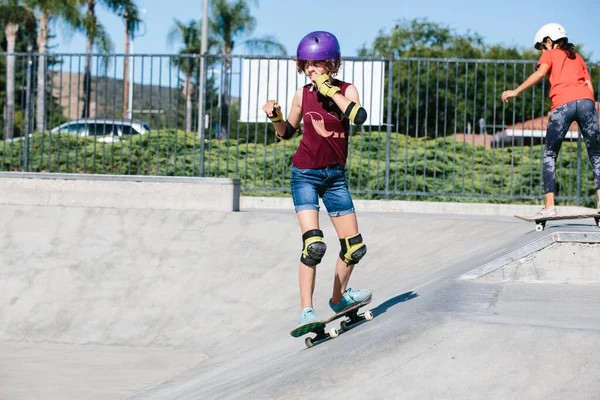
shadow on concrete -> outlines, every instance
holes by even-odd
[[[384,313],[390,308],[400,303],[406,302],[411,300],[419,296],[418,293],[411,291],[408,292],[404,293],[394,297],[384,302],[378,306],[372,309],[373,317],[375,318]]]

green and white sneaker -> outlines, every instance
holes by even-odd
[[[312,332],[319,328],[323,328],[325,324],[315,312],[312,307],[305,307],[302,311],[298,319],[298,326],[291,331],[290,334],[295,337],[299,337],[307,333]]]
[[[297,321],[299,326],[300,325],[301,325],[317,321],[322,321],[321,319],[316,313],[312,307],[307,307],[302,310],[300,315]]]

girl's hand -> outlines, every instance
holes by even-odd
[[[312,83],[316,83],[315,82],[320,76],[324,75],[326,75],[321,72],[316,70],[310,74],[309,79],[310,79]]]
[[[262,108],[265,113],[266,113],[268,117],[272,119],[274,117],[281,116],[281,106],[274,100],[269,100]]]
[[[319,76],[315,79],[314,84],[321,95],[326,96],[326,97],[333,98],[336,93],[340,92],[340,88],[332,85],[329,79],[328,75],[323,74]]]
[[[504,91],[501,96],[503,102],[504,102],[508,103],[508,99],[511,98],[516,97],[518,94],[519,93],[515,90],[506,90],[508,91]]]

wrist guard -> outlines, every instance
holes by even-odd
[[[273,111],[273,115],[267,115],[267,116],[273,123],[276,122],[282,122],[283,120],[282,115],[277,112],[278,111],[274,109]]]
[[[333,98],[336,93],[340,92],[340,88],[332,85],[329,79],[328,75],[319,75],[315,81],[315,84],[319,93],[327,97]]]

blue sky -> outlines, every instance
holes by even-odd
[[[294,54],[298,41],[307,33],[314,30],[328,30],[337,36],[341,44],[343,56],[355,56],[362,45],[370,45],[381,30],[388,31],[401,19],[423,18],[446,25],[460,33],[475,32],[481,35],[488,44],[500,44],[532,47],[534,34],[541,25],[550,22],[558,22],[564,25],[571,41],[582,45],[586,53],[593,53],[590,61],[600,61],[600,37],[596,27],[600,21],[600,0],[506,0],[502,1],[466,0],[457,1],[439,0],[418,1],[412,0],[340,0],[321,2],[307,2],[283,0],[258,0],[258,6],[252,6],[253,14],[257,20],[257,28],[253,36],[272,35],[285,45],[289,54]],[[137,0],[139,7],[145,9],[145,33],[135,39],[135,54],[169,54],[176,51],[167,45],[167,34],[175,18],[185,22],[191,19],[202,19],[202,0]],[[84,53],[85,41],[81,34],[66,35],[61,28],[57,27],[57,37],[51,43],[58,46],[52,50],[58,53]],[[124,29],[122,21],[99,8],[98,15],[115,42],[115,52],[124,53]]]

